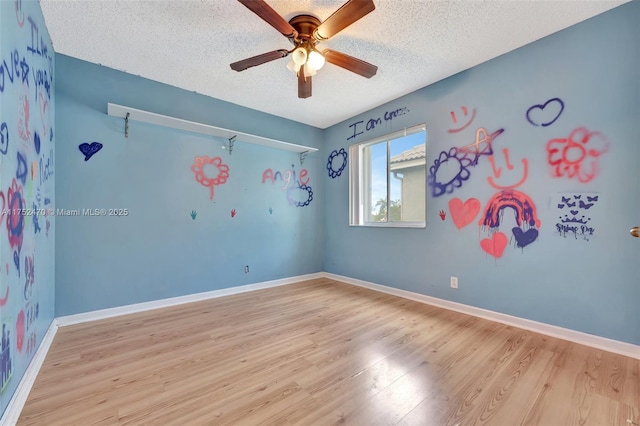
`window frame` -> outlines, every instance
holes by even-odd
[[[426,214],[427,187],[426,183],[427,171],[426,157],[427,153],[427,131],[426,122],[378,137],[349,145],[349,226],[362,227],[407,228],[426,228],[427,219]],[[371,205],[369,198],[369,191],[365,191],[366,176],[372,174],[370,161],[362,165],[363,149],[386,141],[387,158],[386,175],[386,191],[387,201],[389,205],[391,186],[390,177],[391,173],[390,168],[391,159],[390,146],[393,140],[414,134],[424,131],[425,157],[425,173],[424,220],[420,221],[389,221],[390,208],[387,208],[386,221],[380,222],[366,221],[364,206]]]

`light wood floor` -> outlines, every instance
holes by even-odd
[[[633,426],[640,423],[640,361],[500,324],[325,279],[317,280],[67,327],[60,327],[20,418],[18,425],[334,425],[559,425]]]

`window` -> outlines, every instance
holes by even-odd
[[[349,152],[350,158],[350,225],[361,226],[410,227],[425,227],[426,195],[426,126],[422,124],[383,137],[352,145]]]

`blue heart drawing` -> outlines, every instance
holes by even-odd
[[[511,230],[516,240],[518,247],[523,248],[536,240],[538,236],[538,230],[534,228],[529,229],[525,233],[520,227],[515,227]]]
[[[36,151],[36,154],[40,154],[41,142],[39,134],[36,132],[34,132],[34,147]]]
[[[13,255],[14,265],[15,265],[18,272],[19,277],[20,275],[20,257],[18,252],[14,250]]]
[[[554,123],[561,115],[564,109],[564,102],[559,98],[553,98],[542,104],[534,105],[529,108],[526,113],[526,118],[531,125],[546,127]],[[550,105],[551,105],[545,114],[545,108]],[[532,119],[532,111],[536,117]],[[540,119],[540,123],[537,122],[536,118],[537,118]],[[545,119],[542,115],[547,116]]]
[[[101,143],[97,142],[92,142],[91,144],[85,143],[83,143],[79,145],[79,149],[81,153],[85,155],[85,161],[87,161],[96,153],[101,150],[103,146]]]

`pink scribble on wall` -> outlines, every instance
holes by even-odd
[[[460,127],[455,128],[447,130],[450,133],[456,133],[461,131],[468,127],[473,121],[475,117],[476,113],[476,109],[474,108],[471,113],[470,117],[465,124]],[[463,115],[464,120],[470,114],[466,106],[461,107]],[[453,123],[457,125],[458,120],[457,120],[455,112],[451,111],[450,113]]]
[[[478,165],[478,160],[481,155],[485,155],[489,156],[493,155],[493,148],[492,144],[495,138],[504,132],[504,129],[500,129],[489,135],[485,128],[478,128],[476,131],[476,135],[474,143],[456,149],[460,152],[473,155],[474,159],[472,165]]]
[[[30,106],[28,96],[28,89],[24,85],[24,93],[19,97],[18,114],[18,121],[17,126],[18,130],[18,134],[21,139],[26,142],[31,139],[31,133],[29,128],[30,110]]]
[[[222,163],[222,159],[218,157],[211,158],[207,156],[195,157],[195,161],[191,168],[195,175],[196,181],[202,185],[210,189],[210,199],[213,200],[214,196],[214,186],[224,184],[229,176],[229,166]],[[207,170],[212,168],[215,168],[214,176],[207,176]]]
[[[559,138],[548,141],[546,148],[548,156],[548,161],[551,168],[551,173],[553,177],[566,177],[571,179],[575,178],[582,183],[586,183],[592,180],[597,176],[598,170],[598,158],[603,154],[607,152],[609,144],[607,140],[601,132],[590,132],[584,126],[573,130],[568,138]]]
[[[498,185],[490,175],[487,179],[488,183],[494,188],[500,190],[516,188],[524,183],[528,177],[528,160],[525,158],[521,159],[523,167],[521,179],[515,183],[510,185]],[[502,172],[502,167],[496,167],[496,163],[493,155],[489,157],[489,159],[495,179],[500,179]],[[508,170],[514,170],[515,167],[511,164],[508,147],[502,150],[505,159],[506,165]]]
[[[0,299],[0,306],[5,306],[8,300],[9,294],[9,287],[7,287],[6,290],[5,295],[4,297]],[[8,264],[7,265],[8,267]]]
[[[24,26],[25,16],[24,12],[22,8],[22,0],[15,0],[15,7],[16,19],[19,27],[21,28]]]
[[[0,198],[2,201],[0,213],[0,227],[2,223],[2,222],[5,218],[6,215],[7,217],[6,203],[6,199],[4,194],[1,190],[0,192]]]
[[[17,316],[16,325],[16,335],[17,333],[16,342],[16,346],[19,352],[22,352],[23,347],[24,343],[25,329],[25,314],[22,309]]]

